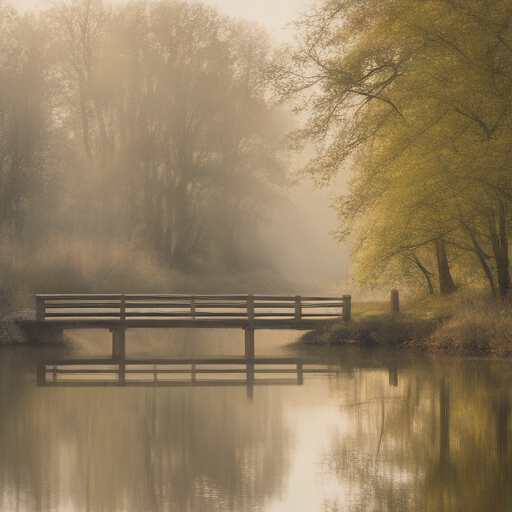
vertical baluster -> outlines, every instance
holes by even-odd
[[[196,316],[195,317],[196,309],[196,302],[195,296],[191,296],[190,301],[190,311],[191,319],[194,320],[195,320]]]
[[[249,294],[247,297],[247,315],[249,323],[249,328],[254,328],[255,311],[254,298],[253,294]]]
[[[122,294],[120,300],[120,319],[121,323],[124,323],[126,320],[126,298],[124,294]]]
[[[302,317],[302,311],[301,296],[297,295],[296,297],[295,295],[295,314],[294,316],[295,322],[300,322]]]

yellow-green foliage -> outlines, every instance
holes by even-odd
[[[287,78],[281,96],[294,98],[298,107],[309,114],[305,128],[296,133],[296,140],[314,142],[317,155],[304,169],[319,184],[329,183],[349,164],[353,173],[348,190],[334,202],[340,224],[334,236],[344,242],[351,233],[355,233],[354,260],[356,283],[366,285],[419,283],[434,292],[438,276],[440,291],[450,293],[454,289],[448,263],[458,284],[465,284],[467,275],[480,287],[498,288],[503,293],[510,285],[506,252],[512,214],[510,207],[510,157],[512,126],[509,108],[511,100],[510,31],[510,0],[368,0],[363,2],[321,1],[296,23],[299,36],[282,75]]]

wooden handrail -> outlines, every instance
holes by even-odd
[[[123,323],[140,317],[183,318],[194,319],[205,318],[246,318],[250,327],[254,327],[255,318],[287,318],[299,322],[310,317],[316,318],[342,316],[344,320],[351,320],[351,296],[345,294],[342,298],[336,297],[313,297],[257,295],[190,295],[178,294],[174,295],[136,294],[37,294],[36,299],[36,321],[59,318],[103,318],[116,319]],[[333,311],[324,310],[342,309],[342,315]],[[288,310],[280,313],[266,310],[276,310]],[[210,309],[223,311],[205,311]]]

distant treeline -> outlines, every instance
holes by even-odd
[[[89,239],[136,244],[147,248],[166,267],[189,271],[199,268],[251,269],[268,264],[259,231],[273,208],[280,203],[287,180],[281,143],[287,122],[282,110],[270,107],[266,71],[270,49],[269,36],[262,27],[243,21],[233,21],[207,6],[174,1],[144,1],[115,6],[98,0],[78,0],[35,14],[20,15],[17,11],[0,2],[0,239],[31,249],[54,238]]]
[[[297,145],[313,141],[319,153],[304,170],[321,184],[330,183],[344,165],[352,166],[353,177],[348,192],[335,202],[341,226],[335,235],[340,241],[354,241],[355,277],[359,283],[374,285],[385,282],[418,282],[432,293],[450,294],[459,283],[488,286],[495,294],[507,295],[511,289],[509,255],[512,209],[512,0],[323,0],[312,7],[296,23],[297,45],[280,52],[274,71],[280,96],[308,114],[308,124],[294,135]]]

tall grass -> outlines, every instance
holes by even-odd
[[[353,320],[349,322],[336,321],[329,325],[306,334],[302,338],[302,342],[319,345],[335,345],[352,342],[362,345],[399,346],[444,353],[474,355],[512,355],[512,303],[508,300],[499,299],[482,292],[465,290],[448,297],[412,297],[403,304],[400,315],[392,315],[389,311],[389,302],[353,303]]]
[[[148,251],[139,246],[118,242],[107,244],[93,238],[70,239],[59,238],[35,250],[24,250],[18,245],[0,241],[0,266],[3,270],[0,275],[0,313],[34,308],[36,293],[189,293],[193,294],[222,293],[280,293],[289,292],[290,284],[279,276],[273,269],[249,271],[235,273],[225,269],[207,268],[194,274],[186,274],[163,265]]]
[[[426,341],[426,348],[432,351],[440,351],[470,354],[483,354],[512,355],[512,304],[507,300],[499,299],[484,295],[474,295],[466,293],[462,293],[455,297],[453,311],[451,317],[440,324],[435,331]]]
[[[34,293],[140,293],[150,290],[155,293],[169,291],[179,279],[178,274],[164,268],[144,250],[127,244],[101,244],[92,239],[69,240],[57,239],[51,243],[29,252],[14,244],[2,243],[0,249],[0,265],[3,271],[0,277],[0,307],[3,312],[33,307]]]

